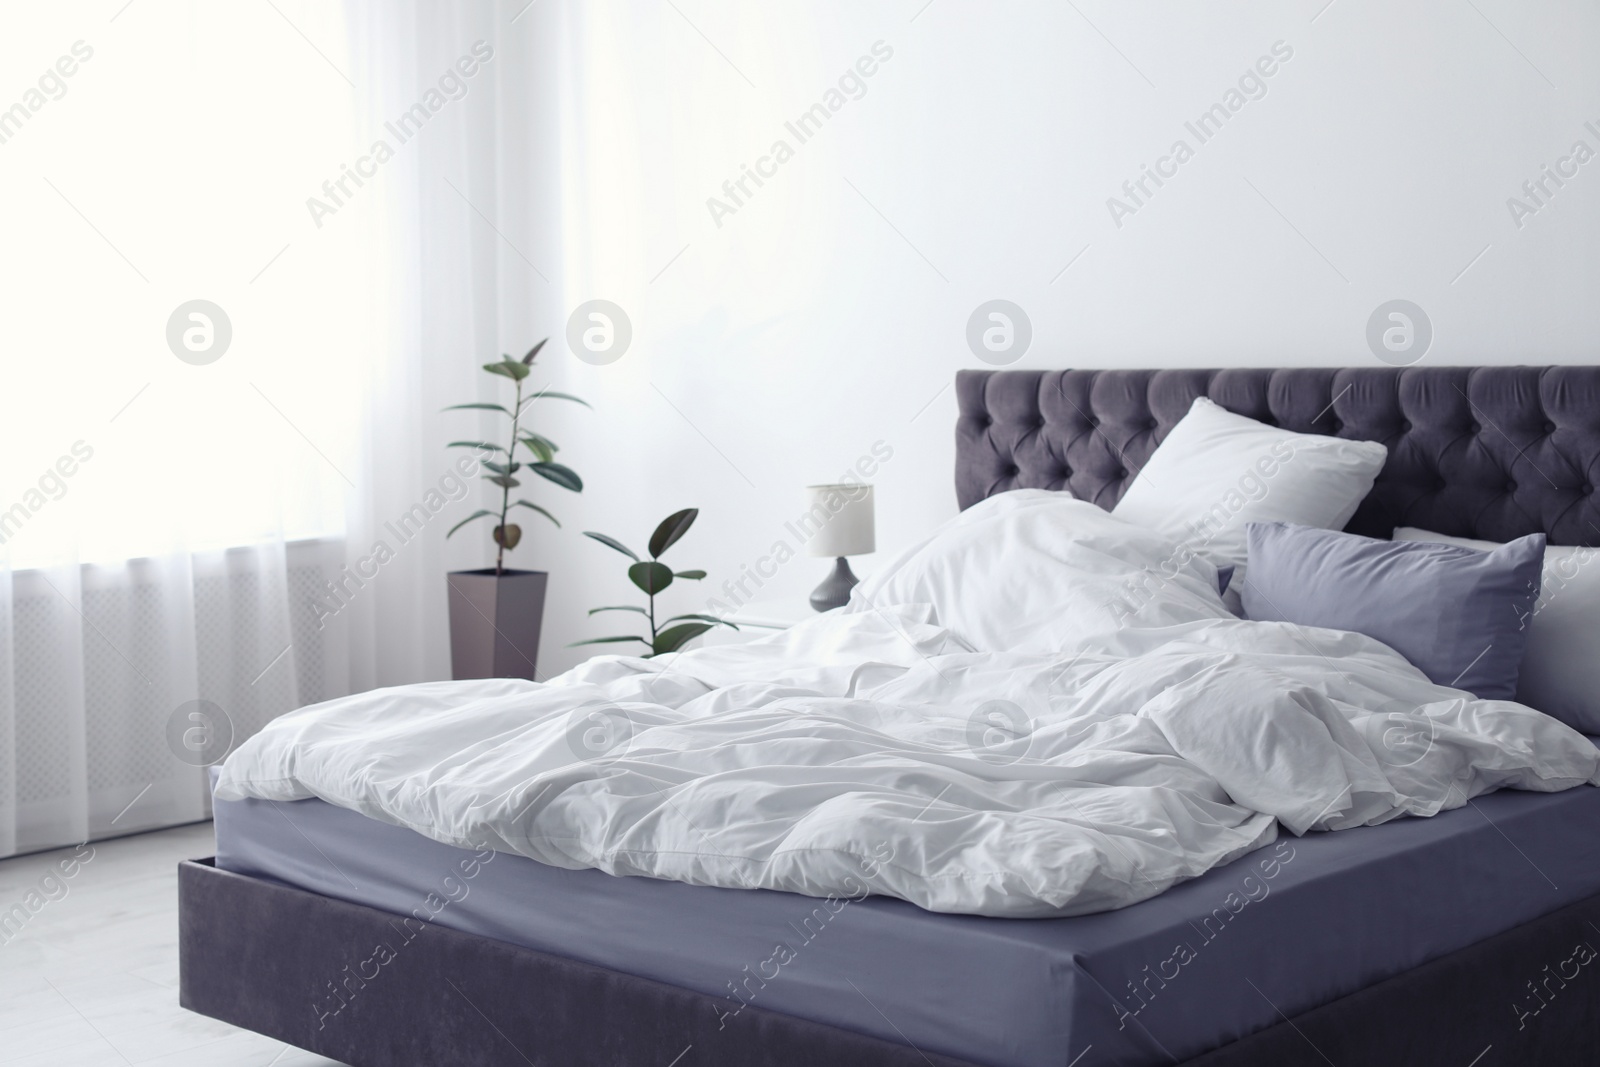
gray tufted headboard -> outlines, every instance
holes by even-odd
[[[1109,510],[1164,436],[1202,394],[1231,411],[1286,429],[1382,442],[1391,453],[1383,471],[1347,530],[1386,539],[1397,525],[1415,526],[1450,535],[1502,541],[1542,530],[1552,544],[1600,546],[1600,366],[1181,370],[959,371],[956,380],[958,402],[956,490],[962,509],[996,493],[1015,488],[1066,489]]]

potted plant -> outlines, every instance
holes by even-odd
[[[546,389],[524,397],[524,384],[545,341],[541,340],[520,361],[508,356],[482,367],[487,373],[510,380],[516,387],[512,406],[483,402],[453,405],[443,410],[487,410],[503,416],[510,422],[504,444],[474,440],[453,441],[446,447],[476,449],[487,472],[480,476],[499,489],[498,510],[479,509],[448,530],[447,538],[468,524],[485,517],[493,518],[492,537],[497,547],[494,567],[452,572],[447,576],[453,678],[513,677],[534,679],[548,572],[508,569],[504,557],[522,541],[522,526],[510,521],[512,508],[524,508],[543,516],[559,527],[560,523],[547,509],[521,496],[513,501],[511,493],[522,485],[516,474],[529,471],[564,489],[581,493],[583,486],[580,477],[568,467],[553,460],[559,446],[528,427],[528,410],[541,399],[560,399],[590,406],[578,397]]]
[[[623,635],[601,637],[575,642],[570,647],[589,644],[638,643],[648,647],[642,658],[678,651],[687,642],[719,625],[737,629],[732,623],[709,614],[680,614],[657,621],[655,598],[677,579],[700,580],[707,576],[704,570],[675,571],[659,561],[660,556],[687,533],[698,515],[698,510],[690,508],[674,513],[661,522],[650,537],[648,547],[650,558],[645,560],[627,546],[605,534],[585,530],[585,535],[634,560],[628,569],[628,577],[648,598],[647,608],[636,605],[617,605],[594,608],[588,613],[591,617],[602,612],[628,612],[645,616],[649,627],[649,636]]]

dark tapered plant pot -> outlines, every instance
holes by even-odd
[[[502,677],[534,679],[548,573],[537,571],[506,570],[497,576],[493,568],[453,572],[447,575],[453,675],[455,679]]]

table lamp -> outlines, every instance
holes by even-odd
[[[845,483],[807,486],[809,508],[801,523],[808,528],[814,520],[818,527],[806,546],[807,555],[819,557],[836,557],[835,571],[811,593],[810,604],[818,613],[844,605],[858,580],[849,567],[846,557],[875,551],[873,486]]]

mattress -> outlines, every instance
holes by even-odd
[[[1064,1067],[1077,1063],[1145,1065],[1183,1060],[1600,891],[1600,789],[1585,786],[1554,795],[1503,791],[1430,819],[1403,818],[1382,826],[1289,838],[1121,911],[1064,919],[1007,919],[935,914],[889,898],[822,900],[773,891],[727,889],[550,867],[517,855],[463,850],[322,802],[222,801],[216,803],[217,867],[672,984],[718,998],[725,1015],[754,1005],[997,1067]],[[352,965],[372,954],[374,946],[350,945]]]

